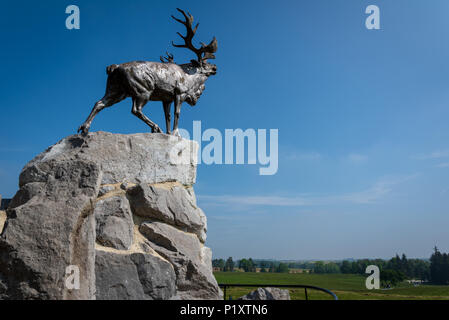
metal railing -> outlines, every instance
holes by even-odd
[[[219,284],[219,288],[223,288],[224,300],[226,300],[226,298],[227,288],[232,287],[265,287],[286,288],[304,288],[305,296],[306,300],[309,300],[308,295],[307,289],[315,290],[324,292],[332,296],[334,300],[338,300],[338,297],[331,291],[327,289],[314,286],[306,285],[283,285],[275,284],[277,285],[267,284]]]

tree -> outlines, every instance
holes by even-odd
[[[248,267],[248,260],[246,259],[240,259],[238,263],[238,267],[239,269],[243,269],[245,272],[249,272],[247,271]]]
[[[223,271],[225,266],[225,262],[224,259],[219,259],[218,263],[218,267],[219,267],[221,271]]]
[[[212,261],[212,266],[215,268],[219,268],[221,272],[222,270],[223,272],[225,265],[225,261],[222,259],[215,259],[213,260]]]
[[[408,260],[405,254],[402,254],[402,257],[400,261],[400,271],[404,273],[404,274],[409,276],[411,273],[410,265]]]
[[[252,259],[253,258],[249,258],[248,261],[248,272],[256,272],[256,265]]]
[[[413,278],[418,279],[420,279],[426,281],[426,280],[430,280],[430,262],[418,259],[414,259],[413,266]]]
[[[276,269],[276,272],[279,273],[288,273],[289,271],[288,265],[285,263],[279,263],[279,264]]]
[[[430,259],[430,277],[432,282],[436,284],[440,284],[444,285],[449,282],[449,255],[445,253],[440,252],[436,246],[432,255]]]
[[[364,269],[362,273],[362,268],[360,266],[358,261],[353,261],[351,265],[351,273],[354,274],[360,274],[364,273],[365,270]]]
[[[313,267],[313,272],[316,273],[320,274],[325,273],[324,263],[322,261],[319,261],[315,262],[315,263]]]
[[[230,272],[234,271],[234,262],[232,258],[233,257],[229,257],[226,262],[225,264],[224,271]]]
[[[331,262],[324,265],[324,269],[325,273],[330,273],[332,274],[336,273],[340,273],[340,267],[335,263],[333,262]]]
[[[248,259],[243,259],[239,260],[238,267],[246,272],[255,272],[256,270],[256,265],[252,259],[250,258]]]
[[[351,273],[351,264],[350,262],[345,260],[346,261],[343,261],[341,266],[340,268],[342,273],[347,274]]]
[[[386,269],[381,271],[380,275],[381,281],[385,287],[385,285],[390,285],[394,286],[399,283],[405,280],[406,276],[400,271],[390,269]]]

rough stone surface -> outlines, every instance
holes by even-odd
[[[196,142],[165,134],[159,134],[142,133],[127,135],[102,132],[92,132],[86,137],[75,135],[65,138],[39,155],[25,166],[19,180],[19,185],[23,186],[31,181],[40,182],[45,182],[45,164],[51,160],[62,161],[75,158],[81,159],[99,164],[103,173],[101,184],[113,184],[126,182],[131,183],[153,183],[171,181],[177,181],[184,185],[191,185],[195,184],[198,146]]]
[[[125,254],[116,254],[97,250],[96,255],[96,276],[97,286],[96,299],[101,300],[164,300],[172,298],[176,292],[175,282],[176,278],[173,268],[168,262],[150,254],[137,253]]]
[[[239,300],[290,300],[289,290],[284,290],[277,288],[268,287],[266,288],[257,288],[259,289],[253,291],[246,295],[239,298]]]
[[[2,233],[5,221],[6,221],[6,212],[4,211],[0,211],[0,234]]]
[[[94,258],[95,230],[95,221],[91,204],[97,194],[102,172],[95,163],[83,160],[61,161],[50,161],[41,165],[39,175],[30,175],[12,201],[7,211],[8,219],[0,239],[0,299],[93,299],[95,290]],[[65,272],[68,265],[78,265],[80,272],[80,290],[68,290],[65,286]]]
[[[130,182],[125,182],[121,184],[120,187],[122,190],[126,190],[134,186],[136,184],[128,183]]]
[[[129,249],[133,242],[133,219],[129,203],[125,195],[117,195],[97,201],[94,212],[96,221],[96,238],[97,242],[104,246],[124,250]]]
[[[222,294],[212,273],[211,252],[209,248],[203,246],[199,240],[195,235],[181,231],[174,227],[160,222],[143,222],[138,230],[150,241],[150,246],[158,253],[172,264],[175,270],[177,277],[178,296],[182,299],[222,299]]]
[[[207,221],[205,216],[201,209],[196,206],[195,200],[187,190],[181,185],[153,185],[141,184],[128,190],[127,194],[134,212],[137,215],[148,218],[153,218],[176,226],[183,231],[195,233],[203,243],[206,241]]]
[[[113,185],[102,185],[100,188],[98,195],[99,197],[103,196],[112,191],[116,189],[115,188]]]
[[[162,134],[143,134],[125,135],[97,132],[84,137],[76,135],[65,138],[36,157],[25,166],[19,177],[20,188],[10,203],[6,212],[0,212],[0,299],[222,299],[222,294],[212,273],[212,251],[205,246],[207,223],[205,214],[197,205],[192,185],[195,181],[196,171],[196,160],[191,151],[196,155],[197,143]],[[79,267],[80,290],[69,290],[66,285],[66,269],[69,265]]]

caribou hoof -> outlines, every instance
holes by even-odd
[[[162,133],[162,130],[157,126],[156,126],[152,128],[152,133]]]
[[[79,127],[77,132],[80,133],[85,136],[86,135],[88,134],[89,130],[89,126],[88,126],[85,124],[84,124]]]
[[[178,129],[175,129],[171,134],[174,136],[181,137],[181,136]]]

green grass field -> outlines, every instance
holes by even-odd
[[[255,273],[233,272],[216,272],[214,274],[219,284],[284,284],[289,285],[294,284],[311,285],[321,287],[330,290],[336,294],[340,300],[430,300],[449,300],[449,286],[423,285],[415,287],[406,283],[401,284],[395,288],[387,290],[367,290],[365,286],[365,278],[361,275],[337,274],[298,274],[276,273]],[[257,288],[234,288],[227,288],[227,297],[232,296],[232,299],[236,299]],[[313,290],[308,290],[309,299],[315,300],[332,299],[332,297],[326,293]],[[289,289],[291,298],[295,300],[304,300],[305,296],[304,289],[294,289]]]

